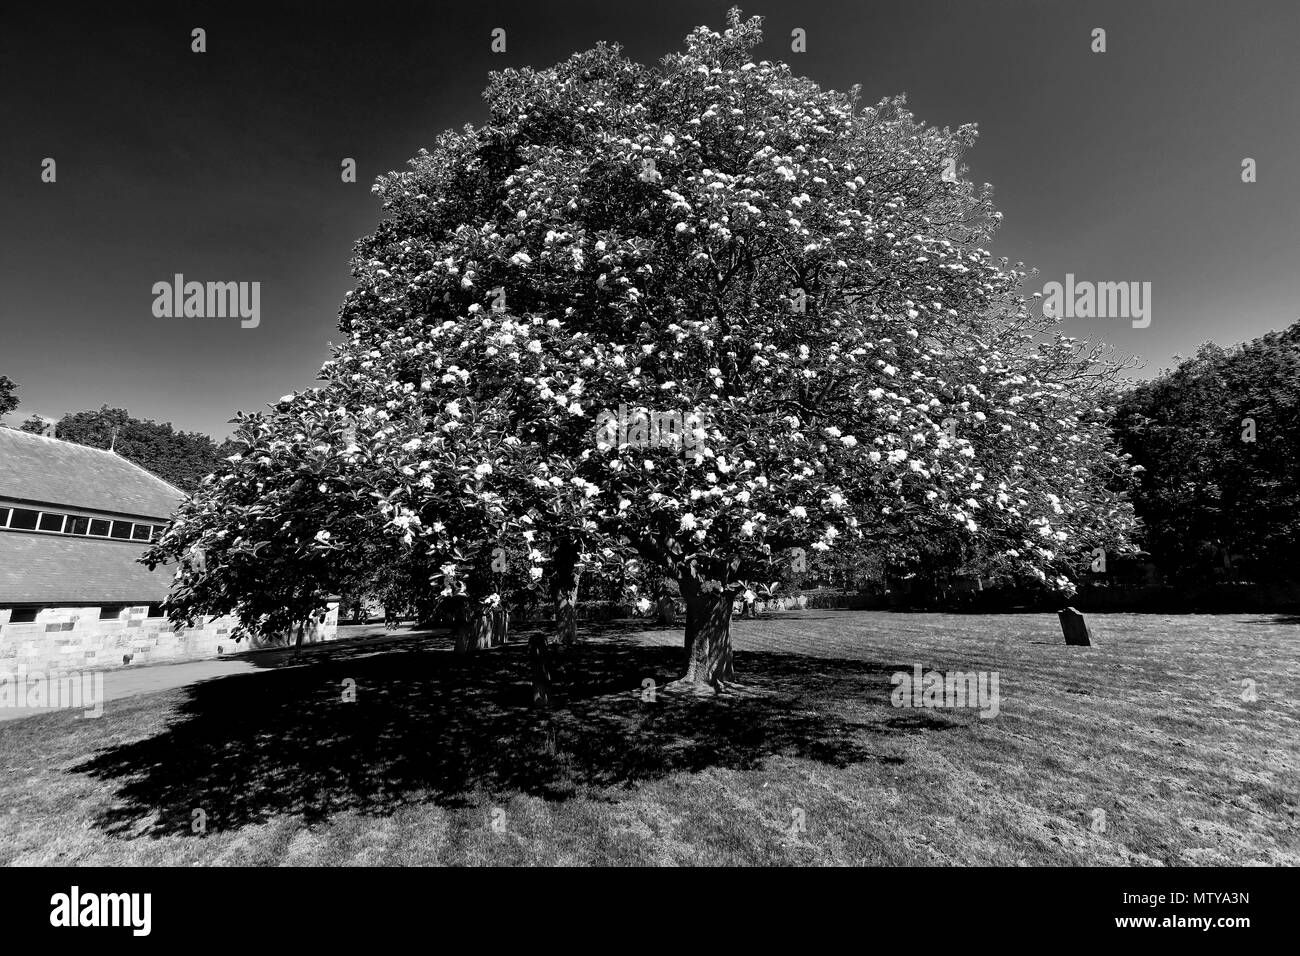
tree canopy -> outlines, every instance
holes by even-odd
[[[19,400],[15,392],[19,385],[6,376],[0,374],[0,417],[18,408]]]
[[[489,80],[486,125],[443,133],[431,148],[374,186],[386,214],[374,234],[359,241],[339,326],[347,338],[321,370],[322,384],[240,421],[237,455],[201,487],[150,557],[176,560],[196,546],[221,557],[205,576],[183,574],[172,597],[176,614],[237,610],[255,621],[283,622],[259,582],[298,580],[297,614],[341,582],[362,554],[441,597],[487,607],[501,599],[491,560],[504,541],[526,543],[522,587],[537,586],[564,549],[584,563],[644,561],[677,583],[687,603],[687,681],[713,681],[731,674],[728,626],[734,594],[772,577],[794,547],[824,551],[852,538],[886,548],[933,540],[979,547],[1004,567],[1067,587],[1075,565],[1093,546],[1124,547],[1133,515],[1122,494],[1128,469],[1109,441],[1103,399],[1110,379],[1019,295],[1025,275],[983,248],[999,221],[989,190],[947,174],[976,139],[974,126],[937,130],[914,119],[901,96],[864,106],[857,92],[826,91],[779,63],[752,60],[761,24],[734,11],[724,32],[700,28],[655,68],[633,63],[604,43],[547,70],[503,70]]]
[[[55,437],[80,444],[106,449],[111,447],[123,457],[185,491],[195,490],[203,478],[217,469],[224,450],[208,436],[197,432],[177,431],[171,424],[133,418],[126,409],[104,407],[65,414],[55,427]]]
[[[1150,381],[1137,385],[1121,400],[1114,426],[1121,445],[1144,471],[1132,499],[1144,526],[1141,539],[1160,566],[1176,580],[1189,584],[1224,580],[1294,580],[1300,567],[1296,554],[1300,543],[1300,322],[1230,349],[1207,342],[1194,355]]]

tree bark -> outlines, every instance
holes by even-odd
[[[674,597],[668,590],[666,577],[660,575],[657,580],[655,590],[655,598],[657,622],[662,625],[671,626],[676,623],[676,611]]]
[[[734,671],[729,627],[733,609],[734,594],[726,590],[703,592],[692,582],[683,579],[682,590],[687,608],[685,641],[686,659],[686,672],[679,682],[683,684],[717,686],[720,682],[734,680]]]
[[[487,649],[493,646],[493,628],[492,611],[479,605],[461,609],[457,617],[457,624],[455,638],[455,653],[460,654],[468,654],[474,651]]]
[[[533,686],[532,691],[532,702],[535,707],[548,708],[550,704],[552,677],[548,643],[545,633],[539,631],[529,638],[529,655]]]
[[[557,548],[552,585],[552,597],[554,602],[556,639],[564,645],[573,645],[577,640],[576,607],[581,572],[577,567],[579,554],[576,544],[564,539]]]
[[[657,611],[656,615],[657,623],[667,626],[672,626],[676,621],[675,607],[673,599],[667,595],[662,595],[656,599],[656,607]]]
[[[490,646],[497,646],[505,643],[509,630],[509,611],[504,608],[498,608],[490,612],[491,622]]]

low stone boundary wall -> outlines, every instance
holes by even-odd
[[[231,635],[238,621],[232,616],[200,620],[195,627],[175,630],[166,617],[148,617],[149,606],[128,606],[113,618],[100,619],[100,606],[43,608],[31,623],[11,623],[12,610],[0,608],[0,677],[26,672],[57,674],[74,671],[101,670],[141,664],[205,659],[256,649],[294,644],[295,635],[268,640],[235,642]],[[331,604],[304,635],[304,644],[332,640],[337,636],[338,604]]]

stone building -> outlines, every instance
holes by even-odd
[[[21,671],[59,673],[161,661],[206,658],[248,649],[232,640],[233,618],[204,619],[192,628],[173,629],[162,610],[175,569],[161,566],[153,572],[137,561],[146,545],[160,534],[184,492],[112,452],[0,426],[0,676]],[[336,635],[337,605],[324,613],[309,641],[329,640]]]

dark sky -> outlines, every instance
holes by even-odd
[[[224,438],[234,409],[253,409],[315,379],[349,282],[351,243],[373,230],[380,211],[368,184],[433,142],[438,130],[484,119],[481,94],[489,69],[549,65],[602,39],[620,42],[634,59],[654,63],[699,23],[721,29],[729,2],[656,2],[248,3],[97,3],[87,13],[30,3],[0,13],[0,371],[21,383],[19,417],[110,405]],[[763,57],[784,59],[823,85],[843,90],[859,82],[870,100],[905,91],[917,117],[940,126],[978,122],[982,141],[969,159],[973,179],[994,184],[1006,224],[993,249],[1041,270],[1040,280],[1151,281],[1154,308],[1150,328],[1134,329],[1124,320],[1072,320],[1066,331],[1148,357],[1147,375],[1206,340],[1232,343],[1293,323],[1300,312],[1300,4],[1291,0],[1056,2],[1017,0],[914,0],[910,2],[768,2],[744,7],[767,18]],[[261,326],[244,330],[237,319],[154,318],[151,287],[177,273],[193,279],[262,282]],[[1257,159],[1259,182],[1242,184],[1239,165],[1245,156]],[[808,53],[790,53],[790,30],[807,29]],[[342,157],[358,160],[358,183],[340,182]],[[193,27],[207,29],[208,53],[189,52]],[[1090,52],[1092,28],[1106,28],[1108,53]],[[507,29],[507,53],[489,51],[494,27]],[[44,157],[57,160],[57,183],[39,181]]]

